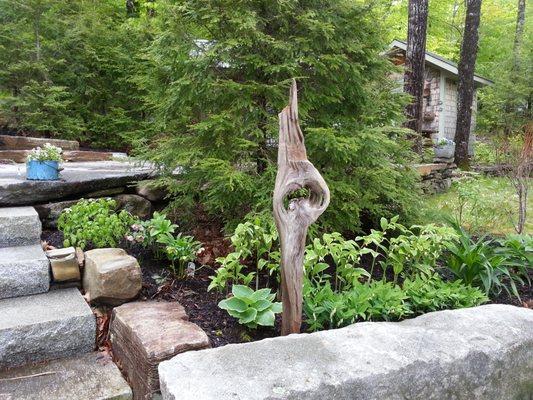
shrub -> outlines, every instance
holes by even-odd
[[[251,328],[255,328],[259,325],[264,326],[274,326],[275,320],[275,314],[282,312],[282,305],[278,302],[273,302],[275,295],[271,293],[269,289],[263,289],[255,291],[244,285],[233,285],[232,290],[233,297],[223,300],[219,303],[219,307],[227,311],[232,317],[237,318],[239,323]]]
[[[119,212],[116,211],[117,204],[115,200],[102,198],[100,199],[83,199],[71,207],[62,211],[58,220],[58,228],[64,235],[64,247],[77,246],[83,249],[89,245],[99,248],[106,247],[116,247],[118,243],[126,234],[129,230],[129,226],[133,223],[134,219],[127,211],[123,210]]]

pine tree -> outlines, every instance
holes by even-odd
[[[379,54],[385,47],[378,15],[372,5],[342,1],[301,0],[279,1],[184,0],[176,2],[158,2],[158,33],[147,55],[149,66],[138,82],[148,94],[146,101],[150,133],[137,138],[139,153],[162,165],[169,174],[160,181],[174,192],[176,208],[191,211],[200,206],[209,214],[232,222],[251,212],[269,210],[275,172],[276,143],[278,132],[277,114],[286,104],[290,78],[296,77],[300,90],[300,119],[306,139],[309,158],[323,174],[332,192],[332,203],[321,221],[326,228],[345,231],[358,229],[363,218],[367,222],[377,222],[380,216],[407,215],[416,205],[415,177],[404,166],[412,156],[402,129],[386,127],[401,120],[403,95],[392,92],[392,84],[388,79],[390,63]],[[178,167],[182,175],[177,181],[169,173]]]

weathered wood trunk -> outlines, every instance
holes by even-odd
[[[418,133],[421,133],[422,121],[422,101],[424,82],[424,72],[426,41],[427,20],[428,10],[428,0],[409,0],[408,30],[406,56],[404,80],[404,92],[411,95],[412,99],[411,103],[406,106],[405,112],[407,120],[405,126]],[[422,143],[420,137],[415,146],[418,152],[422,150]]]
[[[471,127],[473,98],[474,94],[474,73],[478,47],[478,30],[480,21],[481,7],[481,0],[467,0],[467,6],[464,32],[458,68],[459,81],[458,86],[457,114],[455,140],[456,144],[455,153],[455,163],[461,168],[469,168],[468,146]]]
[[[281,284],[283,311],[282,318],[282,335],[300,332],[302,318],[303,260],[305,248],[305,242],[308,228],[325,210],[329,204],[330,194],[327,184],[312,163],[308,161],[302,133],[298,121],[298,107],[296,82],[294,79],[291,87],[289,104],[279,115],[279,127],[278,170],[276,179],[273,202],[274,217],[280,238],[281,248]],[[290,194],[301,189],[307,189],[310,194],[306,197],[288,200]]]

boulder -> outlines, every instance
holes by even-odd
[[[136,187],[136,193],[141,196],[153,202],[164,200],[167,195],[168,195],[168,191],[163,188],[154,186],[155,182],[154,180],[146,180],[138,183]]]
[[[70,247],[62,249],[57,249],[46,251],[46,254],[50,261],[53,278],[56,282],[61,282],[73,280],[80,280],[80,271],[76,255],[76,251],[74,247]]]
[[[151,217],[152,211],[152,205],[150,201],[143,197],[137,195],[129,194],[123,194],[115,197],[118,207],[125,210],[129,212],[133,215],[138,217],[144,219]]]
[[[533,394],[533,310],[506,305],[487,305],[479,307],[430,313],[404,322],[375,322],[357,323],[347,328],[267,339],[253,343],[233,345],[180,354],[158,366],[163,400],[233,400],[237,399],[258,400],[322,400],[327,399],[360,400],[440,400],[444,399],[477,400],[529,399]]]
[[[119,305],[136,297],[141,289],[142,285],[142,274],[139,264],[135,258],[127,254],[123,249],[117,248],[105,248],[103,249],[96,249],[85,252],[85,265],[83,277],[83,286],[85,290],[88,301],[95,303],[102,303],[112,305]]]
[[[152,400],[152,395],[159,390],[159,380],[157,369],[160,362],[168,359],[182,352],[209,347],[209,340],[205,332],[195,324],[188,321],[187,315],[181,305],[175,302],[162,302],[148,301],[128,303],[114,309],[110,327],[110,338],[115,359],[119,362],[133,389],[134,399]]]

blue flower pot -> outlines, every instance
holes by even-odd
[[[59,170],[60,170],[58,161],[29,161],[26,163],[27,177],[28,180],[59,180]]]

